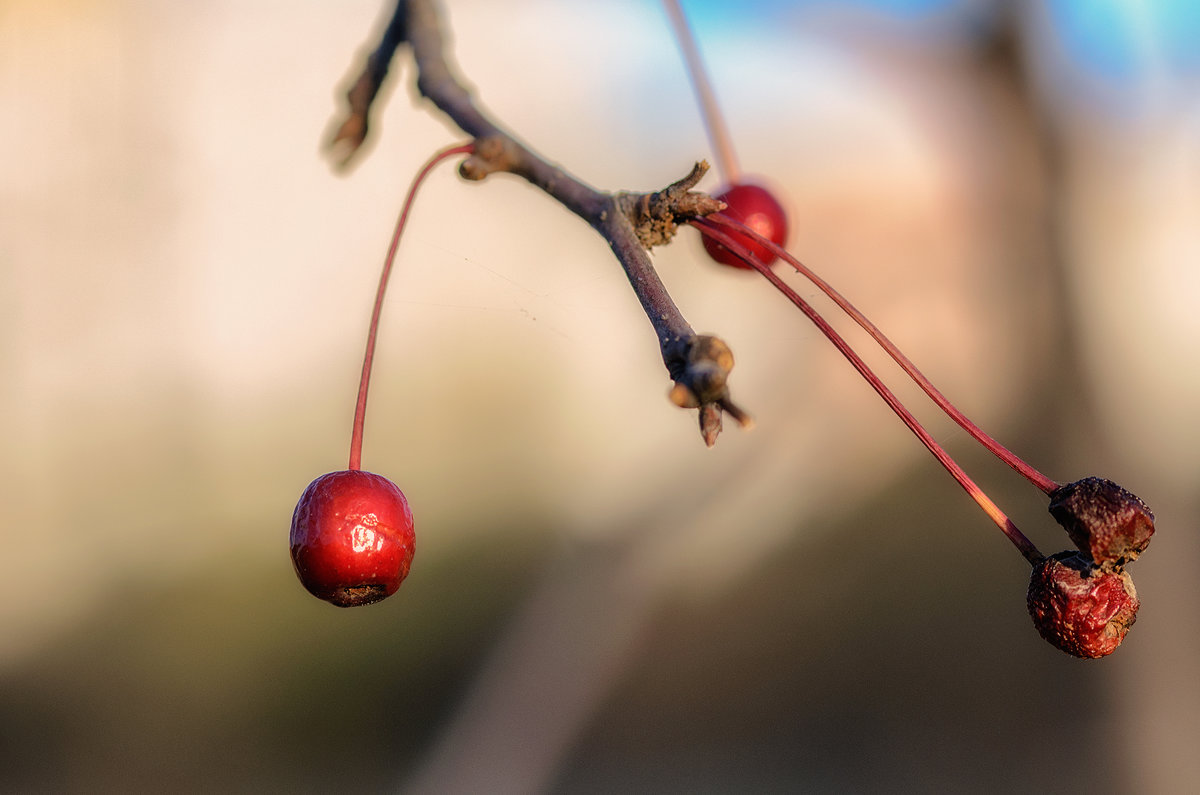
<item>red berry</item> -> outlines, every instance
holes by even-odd
[[[1076,552],[1063,552],[1043,559],[1034,565],[1027,597],[1028,609],[1036,627],[1044,639],[1066,653],[1083,658],[1099,658],[1112,653],[1120,644],[1135,620],[1139,604],[1135,588],[1129,575],[1121,569],[1111,570],[1097,568]]]
[[[770,192],[760,186],[752,184],[735,184],[713,197],[727,204],[727,208],[722,211],[724,215],[743,224],[782,247],[786,241],[788,228],[786,213],[781,205]],[[703,244],[708,255],[717,262],[739,268],[750,269],[741,259],[724,246],[704,235]],[[770,266],[778,257],[765,246],[747,236],[730,231],[732,237],[747,248],[760,263]]]
[[[1138,557],[1147,546],[1155,530],[1153,513],[1142,500],[1111,481],[1096,477],[1090,477],[1062,486],[1051,493],[1050,512],[1065,529],[1075,545],[1095,562],[1103,566],[1119,566]]]
[[[291,556],[299,579],[313,595],[341,607],[365,605],[381,600],[396,592],[409,571],[415,549],[415,538],[412,513],[405,497],[396,485],[384,477],[361,470],[345,470],[325,474],[308,485],[295,508],[290,531]]]

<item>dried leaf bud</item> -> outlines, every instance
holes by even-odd
[[[1132,580],[1125,571],[1097,568],[1081,555],[1073,552],[1062,552],[1039,561],[1034,565],[1027,597],[1028,608],[1036,628],[1044,639],[1067,654],[1082,658],[1100,658],[1112,653],[1120,644],[1135,620],[1139,603]]]
[[[696,408],[701,404],[694,392],[682,383],[675,383],[668,395],[669,399],[676,405],[681,408]]]
[[[1095,477],[1089,477],[1063,486],[1051,493],[1050,512],[1065,529],[1077,548],[1101,566],[1118,567],[1137,558],[1149,543],[1155,529],[1153,513],[1142,500],[1111,481]]]

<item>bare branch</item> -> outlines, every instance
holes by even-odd
[[[328,145],[337,166],[343,169],[347,167],[359,151],[368,134],[370,108],[386,76],[395,51],[407,38],[404,15],[398,12],[392,17],[379,45],[368,57],[365,69],[348,91],[346,97],[350,111],[331,139]]]
[[[663,361],[676,385],[670,396],[679,406],[692,401],[699,410],[702,434],[710,447],[720,430],[722,410],[728,412],[744,426],[750,425],[748,417],[731,402],[725,382],[733,361],[727,345],[714,336],[698,337],[673,301],[650,261],[647,248],[669,242],[679,222],[723,209],[724,204],[692,189],[709,167],[699,162],[687,177],[654,193],[609,193],[597,190],[534,152],[483,112],[449,65],[439,13],[433,0],[400,0],[379,46],[371,53],[365,71],[348,93],[349,113],[333,143],[349,150],[343,163],[356,153],[366,135],[368,112],[398,45],[408,42],[416,64],[418,91],[475,140],[475,154],[465,160],[459,170],[464,179],[481,180],[496,172],[510,172],[535,185],[592,226],[607,242],[622,266],[658,338]]]

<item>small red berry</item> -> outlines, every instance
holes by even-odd
[[[293,514],[290,535],[291,556],[297,575],[307,590],[317,597],[341,607],[365,605],[381,600],[395,593],[409,572],[415,549],[415,538],[412,513],[404,494],[387,478],[362,470],[345,470],[326,474],[313,481],[302,494]]]
[[[728,205],[722,213],[728,217],[741,223],[780,246],[785,245],[788,229],[787,216],[782,206],[767,189],[754,184],[744,183],[732,185],[714,197]],[[704,235],[702,241],[708,255],[716,262],[744,269],[751,269],[728,248]],[[747,248],[760,263],[770,266],[778,257],[765,246],[747,236],[730,231],[732,237]]]
[[[1028,609],[1035,625],[1042,637],[1060,650],[1079,658],[1100,658],[1113,652],[1120,644],[1135,620],[1140,605],[1131,577],[1121,569],[1109,570],[1097,568],[1076,552],[1063,552],[1043,559],[1034,565],[1027,596]]]
[[[1061,487],[1051,493],[1050,512],[1065,529],[1077,548],[1101,566],[1120,566],[1137,558],[1148,545],[1155,530],[1153,513],[1142,500],[1111,481],[1096,477],[1089,477]]]

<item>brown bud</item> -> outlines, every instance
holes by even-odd
[[[1137,558],[1147,546],[1155,530],[1153,513],[1142,500],[1111,481],[1096,477],[1089,477],[1061,487],[1051,493],[1050,512],[1066,530],[1074,544],[1097,564],[1108,567],[1118,567]]]
[[[1099,658],[1112,653],[1120,644],[1135,620],[1139,603],[1132,580],[1124,570],[1098,569],[1081,555],[1073,552],[1062,552],[1041,560],[1034,566],[1027,596],[1027,605],[1035,626],[1043,638],[1062,651],[1079,658]]]
[[[681,408],[696,408],[700,406],[700,403],[694,392],[682,383],[675,383],[668,395],[669,399],[676,405]]]

